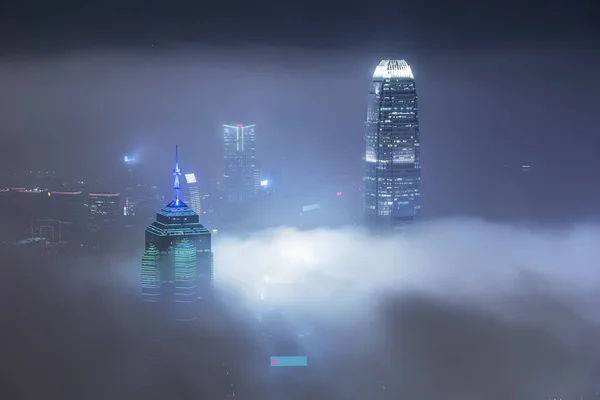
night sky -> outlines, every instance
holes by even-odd
[[[61,50],[86,49],[105,46],[130,48],[139,46],[187,44],[211,44],[224,46],[261,45],[297,46],[304,49],[329,48],[360,50],[366,48],[381,50],[404,51],[408,48],[451,49],[488,49],[498,47],[583,47],[592,45],[599,37],[594,2],[577,0],[527,1],[450,1],[428,0],[372,4],[363,1],[331,2],[287,2],[264,1],[252,2],[234,1],[225,3],[181,1],[169,2],[151,0],[147,1],[105,1],[92,4],[88,2],[62,1],[49,2],[35,1],[5,2],[0,23],[4,49],[15,51],[56,52]]]

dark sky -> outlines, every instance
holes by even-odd
[[[517,43],[537,42],[571,44],[573,40],[589,43],[598,38],[598,30],[593,2],[576,0],[523,1],[479,1],[473,0],[451,1],[432,0],[418,1],[402,1],[374,4],[363,1],[329,2],[304,1],[300,2],[259,1],[255,2],[238,1],[222,2],[171,1],[148,0],[144,1],[113,1],[91,2],[65,1],[5,1],[0,21],[3,47],[18,51],[26,48],[52,52],[59,49],[80,48],[88,49],[92,46],[133,46],[157,44],[170,45],[177,42],[227,45],[256,44],[294,45],[306,48],[329,47],[359,47],[366,46],[386,49],[404,46],[447,48],[485,48],[498,45],[513,46]]]
[[[367,88],[373,68],[381,58],[406,58],[414,69],[418,87],[423,150],[423,206],[433,215],[473,214],[489,216],[520,217],[534,210],[542,218],[582,218],[594,214],[600,195],[594,184],[600,164],[596,156],[600,79],[597,74],[599,33],[593,2],[565,1],[536,2],[416,1],[376,5],[365,2],[326,3],[184,2],[28,2],[4,2],[0,14],[0,111],[3,169],[50,168],[70,175],[114,177],[124,153],[139,152],[149,175],[169,177],[172,145],[177,141],[182,148],[182,168],[216,176],[220,167],[219,126],[225,123],[258,124],[258,151],[266,170],[283,170],[302,187],[313,181],[324,184],[342,172],[360,180]],[[531,182],[525,182],[517,172],[523,163],[532,164]]]

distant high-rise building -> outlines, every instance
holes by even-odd
[[[142,301],[149,303],[155,303],[179,320],[194,320],[198,312],[195,307],[198,299],[206,299],[211,295],[213,283],[213,255],[211,249],[211,234],[199,221],[199,216],[180,199],[180,171],[177,155],[174,171],[174,200],[157,212],[155,221],[145,229],[145,252],[142,258]]]
[[[10,195],[10,189],[6,188],[0,188],[0,217],[5,217],[8,213],[9,215],[8,209],[10,202],[9,203]]]
[[[365,208],[367,219],[370,223],[380,227],[393,227],[413,222],[420,214],[420,180],[421,176],[420,139],[417,100],[414,77],[410,66],[403,60],[384,60],[379,63],[374,72],[370,91],[366,125],[365,184]]]
[[[47,202],[48,200],[48,192],[45,190],[17,188],[12,188],[12,203],[10,208],[13,212],[18,213],[21,218],[28,219],[41,218],[47,216],[48,212]]]
[[[246,201],[252,198],[258,193],[260,186],[260,169],[257,167],[255,149],[255,125],[246,126],[239,124],[237,125],[223,125],[224,154],[225,170],[223,180],[225,195],[227,201],[232,202]]]
[[[124,215],[130,216],[135,215],[136,205],[137,207],[138,200],[135,195],[136,188],[139,182],[137,178],[137,172],[135,166],[135,158],[131,156],[124,156],[124,161],[127,171],[125,177],[125,192],[124,211]]]
[[[90,220],[94,223],[113,223],[117,221],[123,213],[121,207],[121,197],[120,193],[88,193],[88,197],[87,204],[89,211]]]
[[[323,219],[323,211],[320,204],[315,203],[310,205],[303,206],[300,215],[300,223],[299,225],[300,229],[308,230],[313,229],[319,227]]]
[[[85,216],[84,198],[81,191],[53,191],[48,193],[50,204],[50,216],[61,221],[68,222],[84,222]]]
[[[201,213],[201,199],[202,197],[199,184],[194,173],[185,174],[188,191],[189,204],[193,211],[200,215]]]
[[[65,189],[62,180],[58,177],[56,173],[52,171],[35,171],[31,170],[24,179],[24,183],[27,185],[28,189],[35,190],[60,190]]]
[[[146,203],[151,202],[151,200],[155,198],[155,191],[152,185],[149,185],[143,178],[142,169],[141,171],[139,161],[136,156],[126,155],[124,158],[124,163],[127,171],[124,174],[124,195],[123,214],[126,216],[132,217],[137,215],[139,218],[138,211],[141,207],[143,209],[147,207]],[[151,210],[155,210],[154,206]]]

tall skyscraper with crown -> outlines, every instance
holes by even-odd
[[[421,171],[420,140],[417,95],[412,69],[405,60],[382,60],[374,71],[369,97],[369,102],[366,125],[365,184],[365,209],[368,222],[372,225],[382,228],[400,228],[412,223],[420,218]]]
[[[177,320],[195,320],[198,310],[198,300],[206,300],[212,295],[213,277],[213,254],[211,248],[211,233],[200,223],[198,214],[180,199],[180,182],[181,170],[178,163],[178,150],[176,145],[175,169],[173,169],[174,181],[174,197],[172,201],[157,212],[155,221],[145,229],[145,250],[142,260],[142,300],[147,303],[154,303],[158,308],[171,315]]]

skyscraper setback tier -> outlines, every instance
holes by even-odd
[[[238,202],[252,199],[258,192],[260,185],[260,172],[257,166],[255,150],[255,125],[246,126],[239,124],[237,125],[223,125],[224,160],[225,164],[223,180],[224,186],[225,196],[228,202]]]
[[[413,72],[405,60],[382,60],[377,67],[373,75],[370,91],[366,125],[365,184],[365,210],[368,223],[383,228],[397,227],[414,221],[420,214],[420,180],[421,176],[420,143],[417,97]]]
[[[174,200],[157,212],[155,221],[147,227],[145,235],[145,250],[142,260],[142,300],[147,303],[152,303],[177,320],[194,320],[197,313],[196,307],[198,299],[206,299],[211,296],[213,283],[213,258],[211,248],[211,233],[200,223],[198,214],[180,199],[180,187],[179,178],[181,171],[176,160],[176,166],[173,172],[175,177],[174,190]]]

